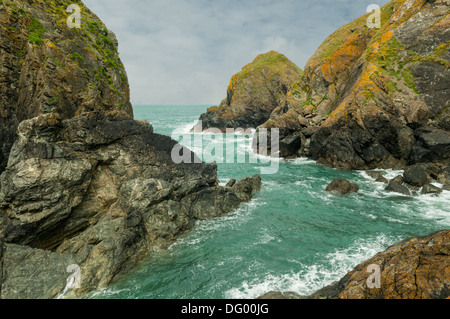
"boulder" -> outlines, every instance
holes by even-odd
[[[438,194],[442,193],[442,189],[431,184],[428,184],[424,185],[421,191],[421,194],[434,194],[438,195]]]
[[[348,180],[342,179],[335,179],[327,186],[326,191],[329,192],[340,195],[346,195],[344,194],[354,193],[359,191],[359,189],[358,185],[354,183],[350,183]]]
[[[415,164],[417,165],[408,166],[405,170],[403,175],[404,181],[404,182],[414,186],[421,187],[429,183],[431,180],[427,170],[427,166],[422,164]]]
[[[411,193],[410,189],[402,184],[401,179],[401,175],[400,178],[398,177],[395,178],[390,181],[388,185],[385,189],[386,191],[393,192],[409,196],[411,195]]]

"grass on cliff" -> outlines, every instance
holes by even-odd
[[[31,24],[28,28],[28,41],[33,44],[42,45],[43,41],[42,35],[47,31],[37,19],[33,18]]]

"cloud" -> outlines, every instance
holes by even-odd
[[[282,53],[302,68],[324,39],[337,28],[366,13],[367,6],[373,3],[384,5],[388,0],[373,1],[329,0],[318,1],[313,0],[170,0],[84,0],[85,4],[103,20],[109,29],[115,33],[119,41],[119,52],[128,74],[133,104],[217,104],[226,96],[226,89],[231,77],[259,54],[272,50]]]

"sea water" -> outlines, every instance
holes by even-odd
[[[166,251],[154,254],[128,275],[107,288],[93,293],[90,298],[203,299],[237,298],[242,299],[255,298],[269,291],[293,291],[305,296],[341,278],[358,264],[395,243],[412,236],[424,235],[450,227],[450,192],[443,192],[440,196],[424,195],[409,197],[385,191],[385,184],[376,183],[363,171],[342,171],[318,165],[313,161],[301,158],[293,160],[280,160],[277,174],[262,175],[263,188],[250,203],[244,204],[236,211],[217,219],[197,223],[193,230],[179,240]],[[190,134],[190,130],[208,106],[202,105],[134,105],[135,119],[146,120],[152,124],[156,133],[175,137]],[[238,179],[260,173],[262,164],[249,162],[229,164],[218,161],[218,177],[222,185],[232,178]],[[343,178],[359,184],[360,192],[346,196],[335,196],[326,192],[324,188],[335,178]],[[234,142],[237,156],[241,152],[250,152],[252,136],[238,135]],[[386,178],[393,178],[403,172],[393,170],[382,170]],[[217,144],[217,140],[207,139],[201,147],[208,147],[208,142]],[[228,143],[225,137],[218,142]],[[200,155],[203,150],[193,148]]]

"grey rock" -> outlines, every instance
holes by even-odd
[[[424,185],[421,191],[421,194],[438,194],[442,193],[442,189],[431,184],[428,184]]]
[[[427,171],[427,167],[425,165],[421,164],[415,164],[417,165],[410,166],[406,168],[405,169],[403,176],[404,178],[404,182],[410,184],[414,186],[421,187],[427,184],[431,181],[431,179]]]
[[[411,195],[411,191],[405,186],[396,182],[397,181],[391,181],[385,189],[387,191],[393,192],[409,196]]]
[[[327,186],[326,191],[329,192],[340,195],[343,195],[351,193],[358,192],[359,188],[357,184],[353,183],[351,183],[347,180],[341,179],[336,179]]]

